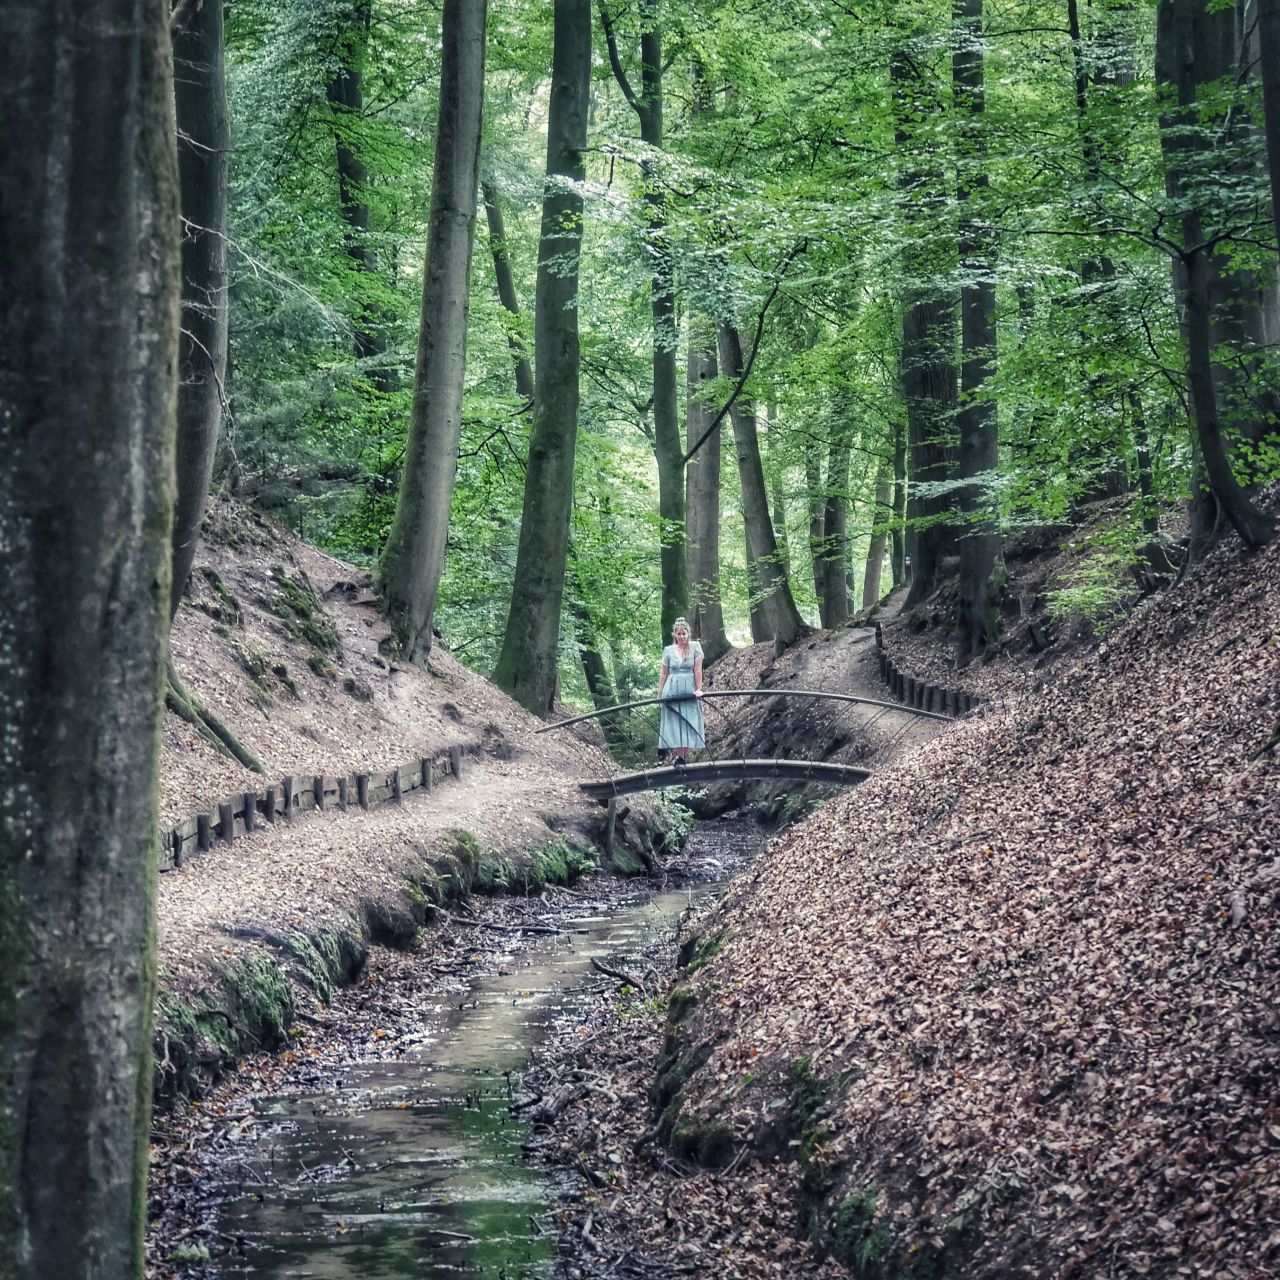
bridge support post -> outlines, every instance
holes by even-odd
[[[608,800],[604,836],[604,848],[607,855],[611,857],[614,852],[617,814],[617,800],[615,796]]]

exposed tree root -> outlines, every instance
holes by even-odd
[[[202,706],[184,687],[171,660],[166,665],[166,706],[186,722],[192,725],[203,738],[221,752],[257,773],[265,773],[263,766],[257,759],[214,714]]]

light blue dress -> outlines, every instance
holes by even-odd
[[[703,709],[700,700],[694,698],[694,665],[703,655],[699,642],[691,639],[687,655],[682,657],[674,643],[663,650],[663,666],[668,670],[668,677],[663,689],[659,738],[659,748],[703,748],[705,744]]]

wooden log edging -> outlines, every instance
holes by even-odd
[[[345,812],[353,802],[368,811],[387,803],[402,803],[406,796],[419,791],[428,796],[439,781],[452,776],[461,780],[466,754],[479,755],[480,747],[453,746],[431,757],[421,756],[390,770],[338,775],[321,774],[305,779],[290,775],[265,785],[261,792],[241,792],[222,799],[161,833],[156,857],[159,871],[178,869],[191,853],[208,851],[216,845],[229,844],[280,820],[335,807]]]
[[[967,714],[982,701],[978,696],[966,691],[940,685],[906,674],[898,669],[889,655],[885,643],[881,624],[878,620],[875,624],[875,639],[880,678],[893,697],[907,706],[920,710],[941,713],[957,717]]]

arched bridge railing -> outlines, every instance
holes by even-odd
[[[746,690],[706,690],[702,696],[709,749],[696,750],[693,760],[651,765],[655,757],[660,757],[658,722],[663,708],[690,724],[695,699],[643,699],[603,708],[541,727],[537,733],[554,732],[599,719],[610,751],[623,765],[642,766],[635,771],[605,781],[581,783],[581,790],[603,801],[621,795],[672,786],[742,779],[818,782],[842,786],[855,785],[871,775],[869,770],[856,766],[798,759],[748,758],[742,753],[715,753],[714,744],[733,742],[732,726],[719,704],[720,700],[763,698],[853,704],[913,717],[949,722],[952,717],[866,697],[818,691],[766,688]]]

